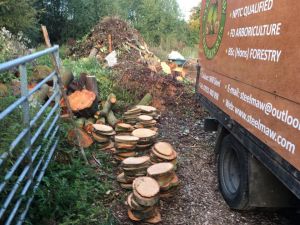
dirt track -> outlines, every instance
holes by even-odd
[[[215,140],[215,135],[203,132],[203,120],[205,115],[200,106],[193,105],[193,100],[190,98],[186,105],[181,105],[164,113],[160,121],[160,136],[159,140],[163,140],[171,142],[179,154],[179,164],[177,173],[181,181],[181,187],[177,196],[170,201],[166,202],[161,201],[162,225],[217,225],[221,224],[228,225],[243,224],[259,225],[292,224],[287,219],[280,214],[269,212],[245,212],[243,213],[230,210],[227,206],[218,190],[215,157],[213,152],[213,148]],[[114,208],[114,214],[117,218],[120,224],[128,225],[133,223],[128,220],[126,213],[126,208],[120,201]]]

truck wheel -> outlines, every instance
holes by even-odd
[[[225,136],[222,142],[219,154],[218,161],[218,175],[219,187],[223,197],[231,209],[244,210],[249,209],[249,199],[248,170],[248,161],[249,153],[239,141],[235,139],[232,134]]]

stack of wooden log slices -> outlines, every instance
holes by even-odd
[[[161,216],[158,205],[159,199],[159,192],[160,188],[157,182],[153,178],[149,177],[138,177],[133,182],[133,193],[128,196],[127,201],[127,205],[129,206],[128,213],[129,218],[134,221],[140,221],[148,223],[155,224],[161,222]]]
[[[135,150],[139,139],[138,137],[126,135],[119,135],[115,136],[115,147],[116,151],[115,154],[115,158],[120,161],[122,161],[127,158],[136,156],[136,154],[137,154]]]
[[[159,163],[151,166],[147,169],[147,175],[150,177],[154,178],[158,183],[160,187],[160,197],[163,198],[169,198],[174,196],[175,195],[179,185],[179,180],[174,170],[174,167],[172,163]]]
[[[151,165],[149,156],[144,156],[140,157],[130,157],[121,162],[121,168],[123,172],[119,175],[118,174],[117,180],[120,184],[122,188],[130,190],[132,190],[132,184],[133,180],[137,178],[137,177],[146,176],[147,172],[147,168]]]
[[[140,128],[135,130],[132,132],[132,135],[139,138],[139,140],[136,147],[137,147],[137,150],[142,150],[140,151],[146,150],[153,145],[155,141],[157,136],[157,132],[150,129],[144,128]]]
[[[141,109],[135,107],[135,108],[129,110],[125,112],[123,118],[125,122],[131,124],[131,125],[135,125],[138,121],[138,116],[142,115],[141,114]]]
[[[152,116],[145,115],[141,115],[138,117],[138,121],[140,121],[134,126],[137,128],[147,128],[155,131],[159,130],[156,127],[157,122],[158,121],[154,120]]]
[[[177,154],[172,145],[166,142],[157,142],[152,148],[150,152],[150,158],[152,163],[154,164],[164,162],[169,162],[173,164],[176,171],[177,165]]]
[[[92,136],[97,144],[98,144],[99,150],[105,150],[110,149],[114,147],[112,140],[111,142],[111,137],[115,135],[116,133],[113,129],[112,127],[106,125],[100,124],[94,124],[93,127]]]
[[[158,111],[155,107],[142,105],[137,105],[135,108],[140,110],[142,115],[146,115],[151,116],[156,120],[160,118],[159,117]]]
[[[131,134],[134,129],[134,127],[132,125],[124,123],[118,123],[117,125],[116,123],[115,130],[118,135],[131,135]]]

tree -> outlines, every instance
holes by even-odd
[[[191,12],[192,12],[188,22],[189,29],[190,31],[189,36],[189,40],[193,43],[199,43],[200,21],[201,3],[199,3],[199,5],[193,8]]]
[[[15,34],[21,31],[26,33],[28,29],[34,29],[36,26],[36,16],[37,12],[33,5],[35,2],[35,0],[1,0],[0,3],[0,27],[5,27],[13,33]]]

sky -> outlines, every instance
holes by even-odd
[[[190,10],[194,7],[198,5],[201,1],[202,0],[177,0],[178,3],[185,18],[185,20],[188,20],[190,14]]]

